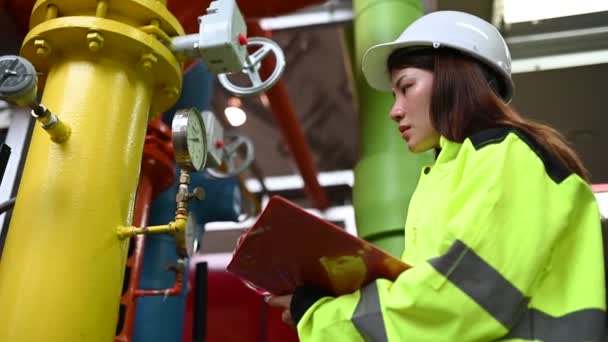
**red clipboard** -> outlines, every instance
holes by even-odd
[[[353,292],[378,278],[394,280],[404,271],[409,268],[407,264],[365,241],[350,234],[343,229],[309,212],[279,196],[273,196],[253,226],[241,238],[227,270],[241,278],[245,283],[259,292],[277,295],[290,294],[299,286],[313,286],[327,291],[335,295],[340,295]]]

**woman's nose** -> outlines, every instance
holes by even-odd
[[[403,117],[405,116],[405,112],[404,111],[400,106],[394,105],[391,109],[389,115],[392,120],[396,122],[400,122]]]

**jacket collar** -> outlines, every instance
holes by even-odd
[[[457,156],[460,149],[463,144],[455,142],[449,140],[443,136],[440,136],[439,144],[441,150],[436,160],[436,165],[442,164],[454,160]]]

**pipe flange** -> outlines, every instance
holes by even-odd
[[[158,115],[172,107],[177,101],[181,92],[182,82],[182,66],[168,47],[151,35],[147,34],[135,27],[113,20],[102,18],[83,16],[61,17],[41,23],[33,28],[25,38],[21,53],[24,57],[31,61],[38,71],[45,73],[49,71],[50,67],[55,60],[53,56],[60,55],[64,58],[76,58],[93,62],[100,57],[106,57],[123,62],[127,65],[131,64],[136,71],[140,73],[154,74],[153,81],[154,93],[151,98],[150,119],[154,119]],[[52,52],[47,55],[36,54],[38,48],[35,43],[43,40],[52,48]],[[93,37],[91,31],[103,38],[103,48],[91,50],[90,44]],[[142,51],[149,56],[155,57],[146,59],[155,63],[141,63]]]

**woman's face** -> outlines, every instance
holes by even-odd
[[[408,68],[396,69],[391,72],[392,84],[395,101],[390,113],[390,118],[398,124],[398,128],[401,135],[407,142],[409,150],[416,153],[425,151],[439,146],[439,134],[432,125],[430,114],[430,106],[433,81],[433,75],[431,72],[421,69],[409,67]]]

